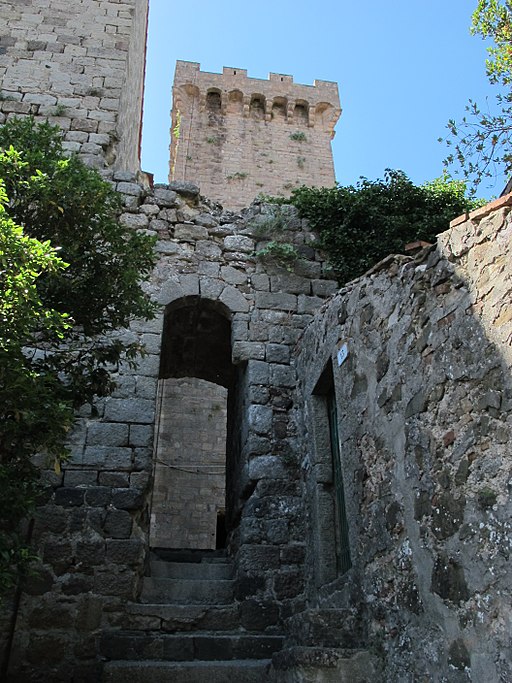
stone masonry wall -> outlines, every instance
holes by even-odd
[[[286,209],[289,239],[294,242],[302,257],[288,269],[254,257],[258,243],[253,231],[273,218],[276,207],[256,204],[239,216],[199,199],[196,186],[179,183],[147,190],[136,183],[134,175],[118,172],[114,177],[117,189],[124,194],[125,211],[120,219],[131,228],[157,235],[158,262],[148,289],[163,308],[154,321],[135,323],[122,335],[145,342],[147,352],[136,371],[122,370],[114,394],[82,410],[71,439],[72,457],[61,475],[45,472],[52,489],[37,515],[32,542],[42,558],[41,572],[25,585],[16,617],[16,627],[10,663],[11,681],[99,681],[101,666],[99,643],[103,628],[127,628],[126,603],[137,599],[148,545],[149,511],[153,462],[152,446],[164,307],[173,301],[206,299],[221,307],[231,319],[232,359],[238,371],[237,393],[239,409],[230,466],[236,477],[231,477],[231,551],[237,556],[237,607],[242,625],[246,630],[275,632],[304,599],[302,565],[305,552],[305,533],[302,494],[295,455],[297,426],[291,398],[296,380],[290,352],[318,306],[336,289],[319,254],[308,244],[313,238],[291,209]]]
[[[159,401],[160,413],[157,417],[157,431],[155,449],[155,469],[151,503],[150,542],[151,547],[199,549],[216,549],[217,512],[225,509],[227,401],[227,391],[224,387],[196,378],[161,380],[162,389]]]
[[[313,86],[295,84],[291,76],[271,73],[269,80],[248,78],[246,70],[224,67],[222,74],[202,72],[198,63],[178,61],[174,80],[171,146],[171,180],[188,180],[199,184],[204,194],[228,208],[237,210],[250,204],[259,193],[289,196],[292,189],[304,184],[312,186],[332,186],[335,182],[331,145],[335,125],[340,113],[337,83],[316,80]]]
[[[15,1],[5,0],[0,5],[0,123],[13,116],[33,115],[59,126],[64,132],[64,147],[71,152],[79,152],[86,163],[98,168],[111,167],[136,171],[139,167],[139,156],[148,0],[31,0]]]
[[[510,443],[512,423],[511,343],[512,337],[510,250],[512,231],[511,195],[454,222],[436,246],[416,257],[390,257],[367,276],[348,284],[316,316],[300,343],[298,360],[299,394],[304,400],[303,462],[311,527],[308,591],[311,609],[292,625],[298,642],[321,641],[334,606],[347,615],[360,614],[359,629],[385,661],[384,680],[399,683],[431,681],[495,683],[512,680],[511,621],[511,486]],[[317,447],[322,432],[320,399],[312,393],[324,368],[332,362],[337,403],[339,437],[353,567],[341,577],[334,572],[329,549],[335,542],[332,527],[332,467],[327,449]],[[336,352],[343,341],[348,345],[348,358],[339,367]],[[346,632],[338,629],[338,644]]]

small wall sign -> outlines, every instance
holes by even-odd
[[[341,366],[347,358],[348,356],[348,346],[347,342],[341,342],[341,346],[338,346],[337,356],[338,366]]]

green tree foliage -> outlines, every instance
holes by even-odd
[[[512,0],[480,0],[472,16],[471,32],[493,42],[488,49],[489,57],[486,61],[486,71],[491,83],[501,89],[495,96],[494,103],[486,103],[484,108],[470,99],[466,108],[466,114],[459,123],[452,119],[448,123],[450,135],[445,142],[454,149],[445,160],[445,165],[458,164],[465,178],[471,180],[474,190],[484,178],[492,178],[501,169],[508,177],[512,172],[512,93],[510,87],[512,80]]]
[[[383,258],[392,253],[402,253],[406,244],[415,240],[434,241],[437,234],[447,229],[450,220],[477,205],[465,197],[465,183],[442,178],[416,187],[402,171],[387,170],[384,180],[371,181],[363,178],[354,186],[323,188],[302,187],[293,191],[290,201],[298,208],[300,216],[308,219],[311,228],[318,236],[318,246],[326,252],[329,261],[340,282],[344,283],[362,274]]]
[[[29,457],[41,448],[58,457],[61,453],[66,432],[72,422],[73,412],[69,403],[62,400],[59,381],[38,359],[34,352],[34,344],[58,342],[62,340],[70,323],[67,316],[44,306],[37,288],[38,280],[46,275],[62,273],[65,265],[47,240],[43,243],[24,234],[23,229],[7,216],[5,208],[7,197],[4,187],[0,183],[0,593],[11,587],[15,580],[16,570],[31,557],[19,532],[20,522],[34,506],[39,490],[35,469]]]
[[[47,453],[58,471],[65,452],[65,437],[73,423],[74,409],[95,396],[108,394],[114,386],[111,373],[121,362],[134,363],[142,348],[137,343],[125,343],[114,333],[117,329],[127,326],[132,318],[152,318],[154,307],[140,285],[148,275],[154,262],[153,239],[122,226],[117,219],[122,205],[118,196],[96,171],[88,168],[76,157],[66,158],[63,152],[59,130],[47,124],[37,125],[27,118],[11,121],[0,127],[0,542],[0,591],[14,582],[18,564],[30,555],[18,536],[19,522],[33,508],[40,491],[32,459],[35,454]]]

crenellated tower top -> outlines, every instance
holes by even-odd
[[[226,207],[238,209],[248,204],[260,193],[287,196],[293,188],[301,185],[328,186],[335,182],[334,171],[330,142],[334,134],[334,127],[341,113],[337,83],[316,79],[313,85],[295,84],[291,75],[271,73],[268,80],[249,78],[245,69],[224,67],[222,74],[201,71],[199,63],[177,61],[173,93],[170,177],[174,180],[189,180],[199,183],[203,194],[223,203]]]

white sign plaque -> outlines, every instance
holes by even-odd
[[[341,366],[347,358],[348,356],[348,346],[346,342],[344,342],[339,348],[337,354],[338,366]]]

